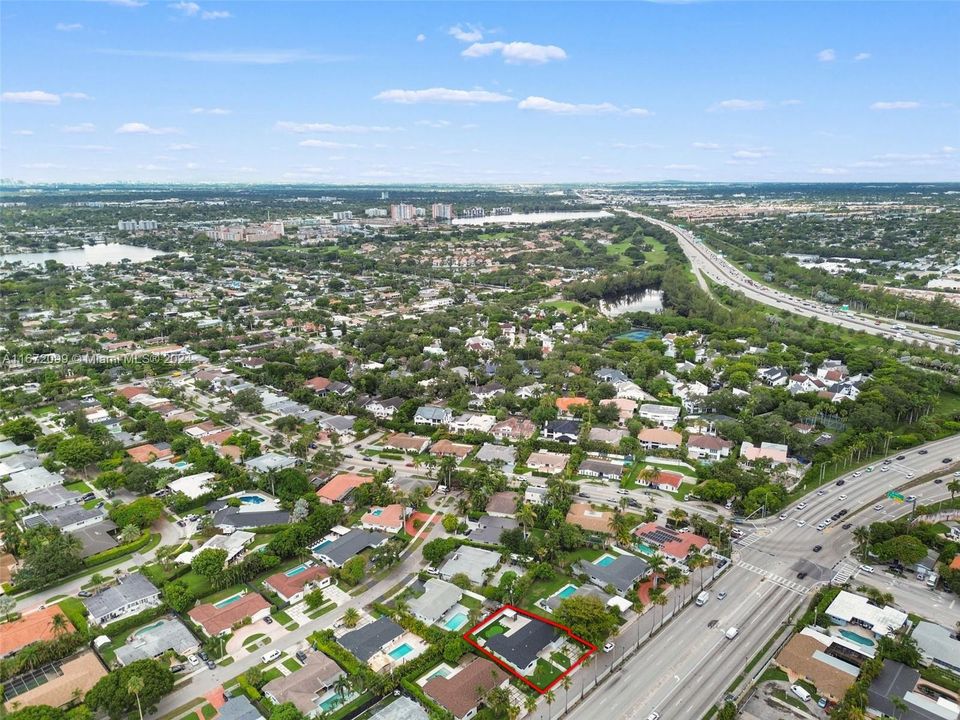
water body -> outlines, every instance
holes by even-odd
[[[609,303],[601,300],[600,307],[601,313],[608,317],[616,317],[628,313],[638,312],[657,313],[663,311],[663,293],[659,290],[647,290],[641,294],[634,294],[621,297]]]
[[[0,254],[0,264],[20,262],[24,265],[42,265],[48,260],[54,260],[66,266],[81,267],[119,263],[124,260],[136,263],[144,262],[164,253],[150,248],[117,243],[89,245],[79,248],[37,252]]]
[[[491,216],[480,218],[458,218],[453,220],[454,225],[516,224],[531,224],[544,223],[568,220],[580,220],[612,217],[611,213],[604,211],[584,211],[582,212],[556,212],[513,214],[507,215]]]

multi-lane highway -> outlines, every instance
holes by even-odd
[[[773,307],[834,324],[849,329],[904,342],[914,341],[936,348],[954,352],[958,350],[957,342],[954,338],[932,333],[925,326],[896,321],[863,313],[842,312],[838,308],[815,301],[798,298],[769,287],[750,278],[728,261],[699,241],[691,231],[661,220],[629,211],[624,211],[633,216],[641,218],[673,233],[677,238],[702,286],[708,288],[704,278],[708,278],[722,285],[739,291],[751,299]]]
[[[910,512],[909,505],[886,499],[886,493],[910,482],[908,475],[918,477],[945,470],[944,457],[960,457],[960,435],[922,447],[902,453],[902,461],[893,456],[886,472],[881,472],[882,463],[875,464],[873,472],[854,471],[840,478],[842,487],[832,483],[807,495],[782,514],[753,525],[742,525],[746,534],[736,543],[732,566],[712,589],[712,599],[703,607],[690,606],[625,665],[619,680],[608,680],[600,692],[571,711],[575,720],[643,720],[655,710],[665,718],[700,718],[722,698],[736,677],[794,610],[799,608],[818,584],[864,577],[849,555],[855,544],[851,534],[856,527]],[[949,497],[945,479],[940,485],[931,480],[906,492],[928,503]],[[844,508],[848,514],[819,531],[816,525]],[[735,638],[728,641],[723,634],[732,626],[740,630]],[[722,601],[716,597],[719,590],[728,593]]]

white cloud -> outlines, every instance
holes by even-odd
[[[59,105],[61,101],[60,95],[39,90],[27,91],[3,92],[0,98],[4,102],[23,104]]]
[[[169,145],[167,149],[171,151],[188,151],[197,149],[198,146],[188,143],[176,143]]]
[[[865,52],[861,52],[854,56],[854,62],[859,62],[868,60],[872,57],[871,53]]]
[[[958,152],[958,148],[948,145],[941,148],[941,153],[946,154],[953,154]]]
[[[93,144],[88,144],[86,145],[80,145],[72,146],[74,149],[93,152],[112,152],[114,148],[110,146]]]
[[[699,166],[692,164],[684,164],[672,163],[664,166],[664,170],[670,170],[689,171],[698,170]]]
[[[415,122],[416,125],[421,126],[439,129],[447,127],[451,125],[450,121],[444,120],[420,120]]]
[[[168,127],[162,128],[156,128],[140,122],[129,122],[122,125],[115,130],[115,133],[120,134],[162,135],[173,134],[180,132],[177,128]]]
[[[185,169],[192,170],[200,168],[200,164],[193,162],[189,162],[185,164]]]
[[[706,150],[717,150],[721,149],[721,145],[717,143],[709,142],[694,142],[690,145],[695,149]]]
[[[376,95],[373,99],[389,102],[404,104],[431,103],[461,103],[466,104],[502,102],[512,100],[509,96],[494,92],[482,90],[462,90],[438,87],[419,90],[392,89],[384,91]]]
[[[836,60],[836,53],[834,49],[828,49],[830,48],[821,50],[817,54],[817,60],[821,62],[832,62]]]
[[[128,57],[139,57],[225,64],[273,65],[306,62],[326,63],[341,62],[352,59],[348,56],[319,54],[302,50],[276,50],[272,49],[231,51],[233,50],[215,51],[200,50],[196,51],[158,51],[140,50],[102,49],[97,52],[109,55]]]
[[[13,131],[13,134],[19,136],[31,136],[35,134],[34,131],[25,129],[23,130],[19,130]]]
[[[739,150],[733,153],[732,157],[736,159],[747,160],[754,160],[769,157],[771,153],[768,149],[762,148],[757,149],[747,149]]]
[[[916,101],[878,101],[870,105],[870,109],[875,111],[898,110],[902,110],[915,109],[920,107],[920,103]]]
[[[171,3],[168,7],[169,7],[180,12],[186,16],[196,16],[200,11],[200,6],[194,2],[179,2],[175,3]]]
[[[396,129],[388,126],[342,125],[327,123],[302,123],[287,121],[280,121],[275,124],[275,130],[297,133],[334,133],[357,134],[390,132]]]
[[[92,123],[86,122],[75,125],[62,126],[61,131],[65,133],[77,134],[84,133],[91,133],[96,131],[96,126]]]
[[[761,100],[730,99],[718,102],[708,108],[709,112],[722,111],[753,111],[762,110],[767,107],[766,101]]]
[[[817,169],[813,170],[814,174],[826,176],[836,176],[845,175],[849,172],[846,168],[828,167],[822,167]]]
[[[201,20],[213,20],[228,19],[232,17],[232,15],[229,11],[221,10],[219,11],[203,11],[201,14]]]
[[[71,32],[81,30],[83,27],[83,25],[79,23],[66,23],[60,22],[55,25],[55,30],[62,32]]]
[[[462,42],[475,43],[483,39],[483,28],[467,24],[463,26],[459,24],[449,28],[448,33],[456,39]]]
[[[519,102],[517,107],[522,110],[531,110],[556,114],[577,115],[620,114],[639,116],[650,116],[652,112],[643,108],[630,108],[624,109],[612,103],[607,102],[591,104],[587,103],[572,103],[553,100],[538,96],[530,96]]]
[[[79,100],[88,100],[93,99],[85,93],[77,92],[66,92],[61,94],[63,98]]]
[[[332,149],[360,148],[360,146],[356,144],[314,139],[309,139],[298,142],[298,146],[305,147]]]
[[[142,7],[147,4],[146,0],[94,0],[96,1],[103,2],[110,4],[124,7],[135,8]]]
[[[214,115],[219,116],[229,115],[233,112],[231,110],[217,107],[211,108],[199,107],[195,107],[190,110],[190,114]]]
[[[423,42],[427,39],[425,34],[421,33],[416,36],[416,40],[419,44]]]
[[[544,64],[552,61],[567,59],[567,54],[563,49],[554,45],[542,45],[526,42],[511,42],[507,43],[498,41],[486,43],[474,43],[462,52],[462,56],[470,58],[477,58],[499,53],[508,64]]]

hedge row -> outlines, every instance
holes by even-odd
[[[162,602],[159,606],[145,610],[135,615],[121,619],[102,627],[102,633],[113,639],[124,635],[137,628],[142,624],[155,620],[168,613],[169,609]]]
[[[152,534],[148,531],[144,531],[137,539],[129,543],[105,550],[99,553],[92,555],[84,560],[84,565],[89,568],[104,564],[112,560],[132,553],[142,548],[150,542]]]

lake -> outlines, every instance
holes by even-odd
[[[125,259],[135,263],[144,262],[164,253],[150,248],[117,243],[89,245],[80,248],[37,252],[0,254],[0,264],[19,262],[25,265],[42,265],[48,260],[54,260],[66,266],[81,267],[119,263]]]
[[[621,297],[609,303],[601,300],[600,307],[601,313],[608,317],[616,317],[628,313],[638,312],[657,313],[661,312],[663,308],[663,293],[659,290],[648,290],[640,294],[634,294]]]
[[[453,225],[515,224],[531,224],[544,223],[568,220],[582,220],[612,217],[611,213],[604,211],[585,211],[581,212],[553,212],[517,214],[490,216],[479,218],[458,218],[453,220]]]

